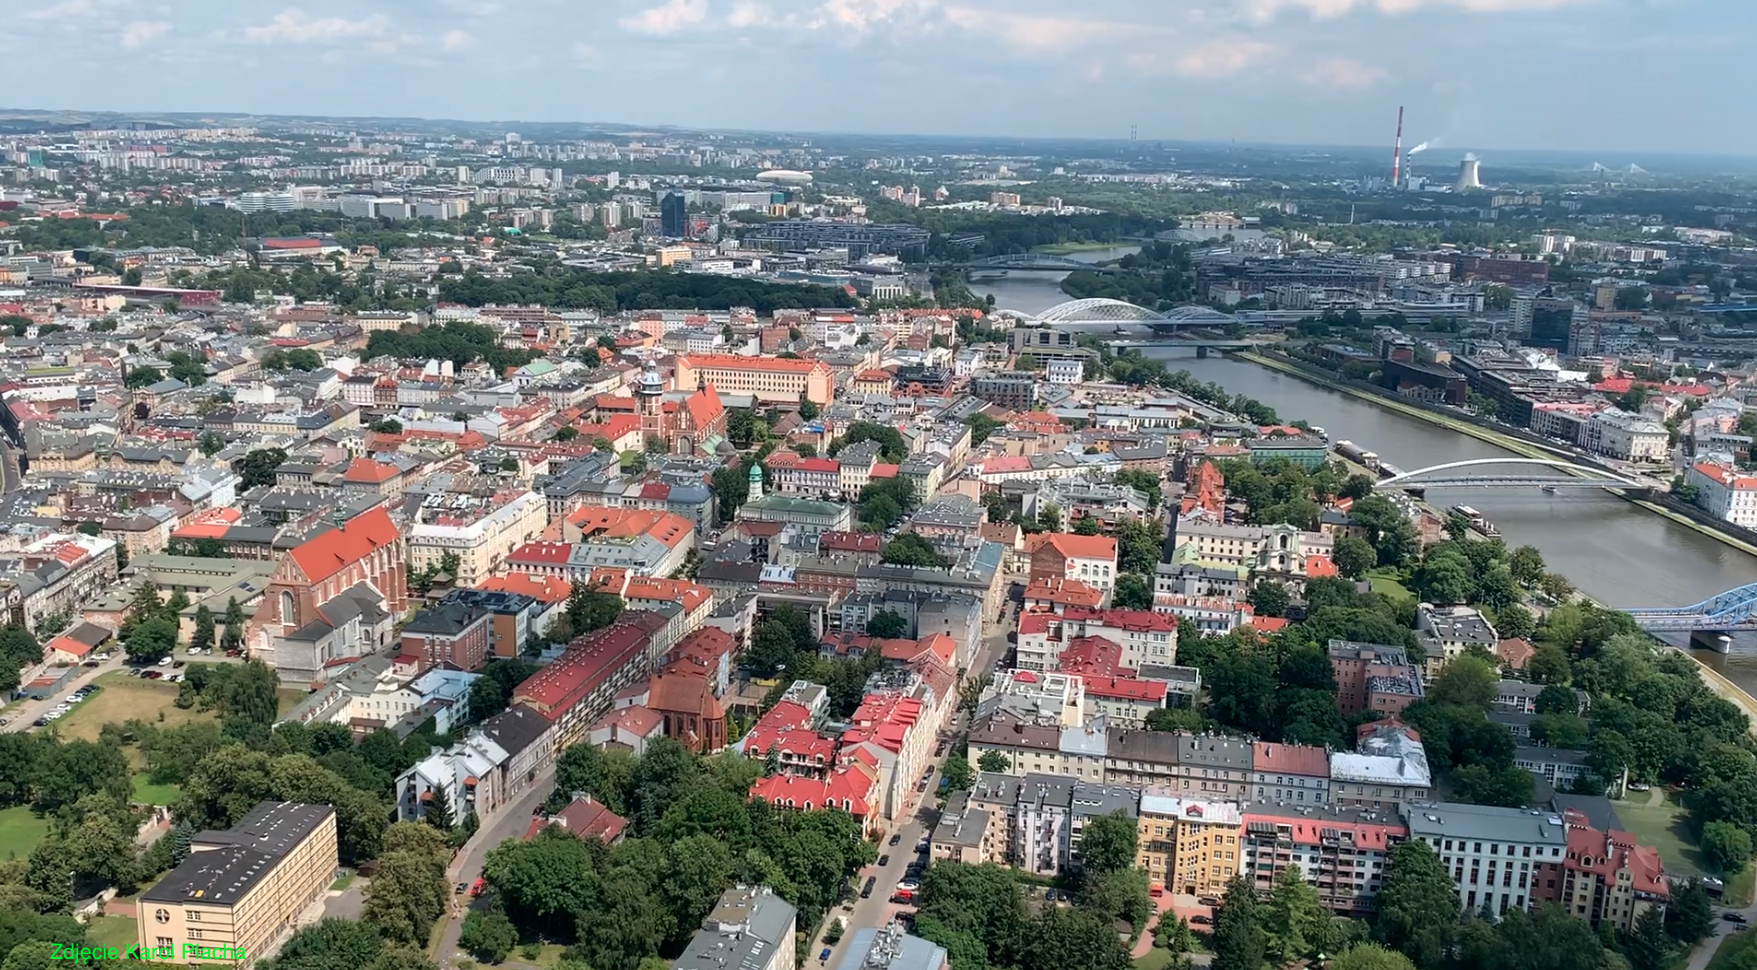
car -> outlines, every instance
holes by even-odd
[[[82,667],[89,668],[96,668],[100,666],[100,662],[95,660],[88,660],[81,664]]]
[[[926,853],[929,849],[929,841],[926,839],[922,839],[916,844],[915,849],[916,853],[919,854]]]
[[[77,693],[69,695],[63,699],[66,704],[70,705],[78,703],[79,701],[83,699],[83,695]]]
[[[871,896],[876,884],[876,877],[867,877],[860,892],[861,898],[868,898]]]
[[[45,717],[38,717],[32,722],[33,726],[40,727],[46,726],[49,720]]]
[[[201,648],[192,646],[187,649],[187,655],[194,656],[201,654]]]
[[[1197,914],[1190,917],[1189,922],[1193,925],[1211,925],[1212,921],[1210,917],[1201,914]]]
[[[825,947],[820,951],[819,958],[820,962],[826,962],[831,954],[831,948]]]
[[[456,883],[455,893],[459,894],[463,894],[468,887],[466,883],[462,882]]]
[[[898,889],[889,900],[893,903],[906,904],[913,902],[913,891]]]
[[[1198,903],[1203,906],[1214,907],[1220,906],[1222,901],[1219,897],[1208,895],[1198,897]]]
[[[160,658],[156,665],[160,667],[169,666],[172,662],[172,658],[168,656]]]
[[[1642,792],[1649,791],[1651,787],[1648,783],[1630,782],[1627,786],[1628,790]]]
[[[1742,924],[1748,923],[1747,918],[1741,913],[1732,911],[1728,911],[1721,914],[1724,921]]]
[[[52,721],[57,720],[63,716],[63,712],[59,711],[53,711],[43,716],[48,721]]]
[[[187,665],[185,661],[175,661],[172,666],[175,668],[182,668]]]
[[[920,889],[919,883],[909,880],[905,880],[897,883],[897,889],[900,891],[914,892]]]
[[[890,856],[887,854],[881,854],[877,860],[877,865],[879,868],[883,868],[887,866],[890,860]]]
[[[893,833],[888,841],[888,845],[893,847],[899,844],[901,840],[901,836],[900,833]]]
[[[925,792],[928,786],[928,781],[924,779],[918,783],[916,791],[920,792]]]
[[[240,651],[235,648],[225,650],[225,655],[228,657],[236,657],[240,655]]]
[[[479,876],[470,887],[470,895],[475,896],[480,896],[485,888],[485,879]]]

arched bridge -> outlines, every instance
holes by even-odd
[[[1067,301],[1025,318],[1028,324],[1073,332],[1116,333],[1119,329],[1144,335],[1153,332],[1165,333],[1192,328],[1222,329],[1239,321],[1235,318],[1208,307],[1195,305],[1181,306],[1162,312],[1120,300],[1105,298],[1086,298]]]
[[[1551,489],[1592,489],[1615,488],[1645,491],[1652,487],[1601,468],[1581,465],[1561,460],[1524,458],[1490,458],[1452,462],[1398,474],[1378,481],[1376,488],[1425,489],[1455,487],[1540,488]],[[1562,471],[1565,475],[1530,475],[1499,471],[1479,472],[1475,469],[1511,466],[1521,468],[1541,468]]]
[[[1731,589],[1694,605],[1671,608],[1648,608],[1627,610],[1641,628],[1651,633],[1678,632],[1757,630],[1757,583]]]

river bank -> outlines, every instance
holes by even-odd
[[[1334,380],[1294,363],[1251,351],[1237,351],[1230,355],[1407,416],[1446,428],[1528,458],[1579,461],[1578,456],[1435,411],[1398,401],[1354,387],[1346,382]],[[1634,496],[1617,489],[1606,489],[1611,493],[1644,510],[1663,517],[1742,552],[1757,556],[1757,544],[1646,499]]]

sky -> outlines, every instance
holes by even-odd
[[[1603,151],[1608,166],[1640,161],[1642,152],[1757,154],[1757,133],[1745,95],[1724,73],[1757,34],[1757,4],[1741,0],[304,0],[41,0],[0,21],[0,101],[9,107],[597,122],[765,130],[1078,137],[1163,139],[1390,146],[1398,105],[1406,105],[1405,145],[1431,141],[1449,150],[1511,148]]]

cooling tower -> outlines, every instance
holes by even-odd
[[[1468,157],[1460,163],[1459,176],[1454,187],[1454,191],[1465,191],[1483,188],[1480,178],[1480,161],[1472,157]]]

